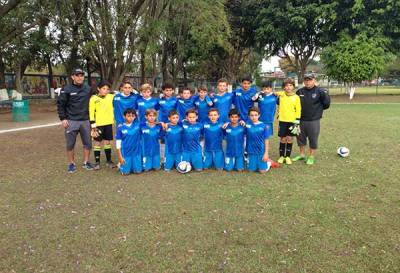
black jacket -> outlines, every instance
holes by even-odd
[[[89,86],[84,84],[79,86],[73,84],[69,84],[64,87],[60,92],[60,94],[57,100],[57,104],[58,114],[61,121],[65,119],[70,120],[89,120],[89,102],[91,95],[91,91]]]
[[[323,110],[330,108],[330,98],[329,94],[327,90],[316,86],[312,87],[314,88],[308,89],[304,87],[298,90],[296,93],[300,97],[301,105],[301,120],[307,121],[311,121],[321,119],[323,114]]]

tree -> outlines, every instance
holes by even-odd
[[[0,17],[2,17],[4,16],[11,11],[17,7],[22,1],[23,0],[10,0],[4,3],[5,4],[0,4]]]

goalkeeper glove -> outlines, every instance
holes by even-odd
[[[97,128],[92,128],[91,133],[91,137],[94,138],[98,138],[101,134],[101,130]]]
[[[299,135],[301,131],[300,130],[300,122],[299,120],[295,120],[297,121],[293,122],[293,125],[289,127],[290,132],[294,135],[298,136]]]

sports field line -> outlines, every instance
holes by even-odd
[[[0,130],[0,134],[14,132],[28,130],[40,128],[55,126],[57,126],[61,124],[62,123],[58,122],[56,123],[51,123],[39,125],[25,127],[17,128],[10,129]]]
[[[400,104],[400,102],[368,102],[335,102],[330,104],[337,105],[387,105],[393,105]]]

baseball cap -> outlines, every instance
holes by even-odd
[[[304,75],[304,79],[315,79],[316,77],[314,73],[307,73]]]
[[[72,75],[84,74],[83,75],[85,74],[83,70],[80,68],[76,68],[72,71]]]

